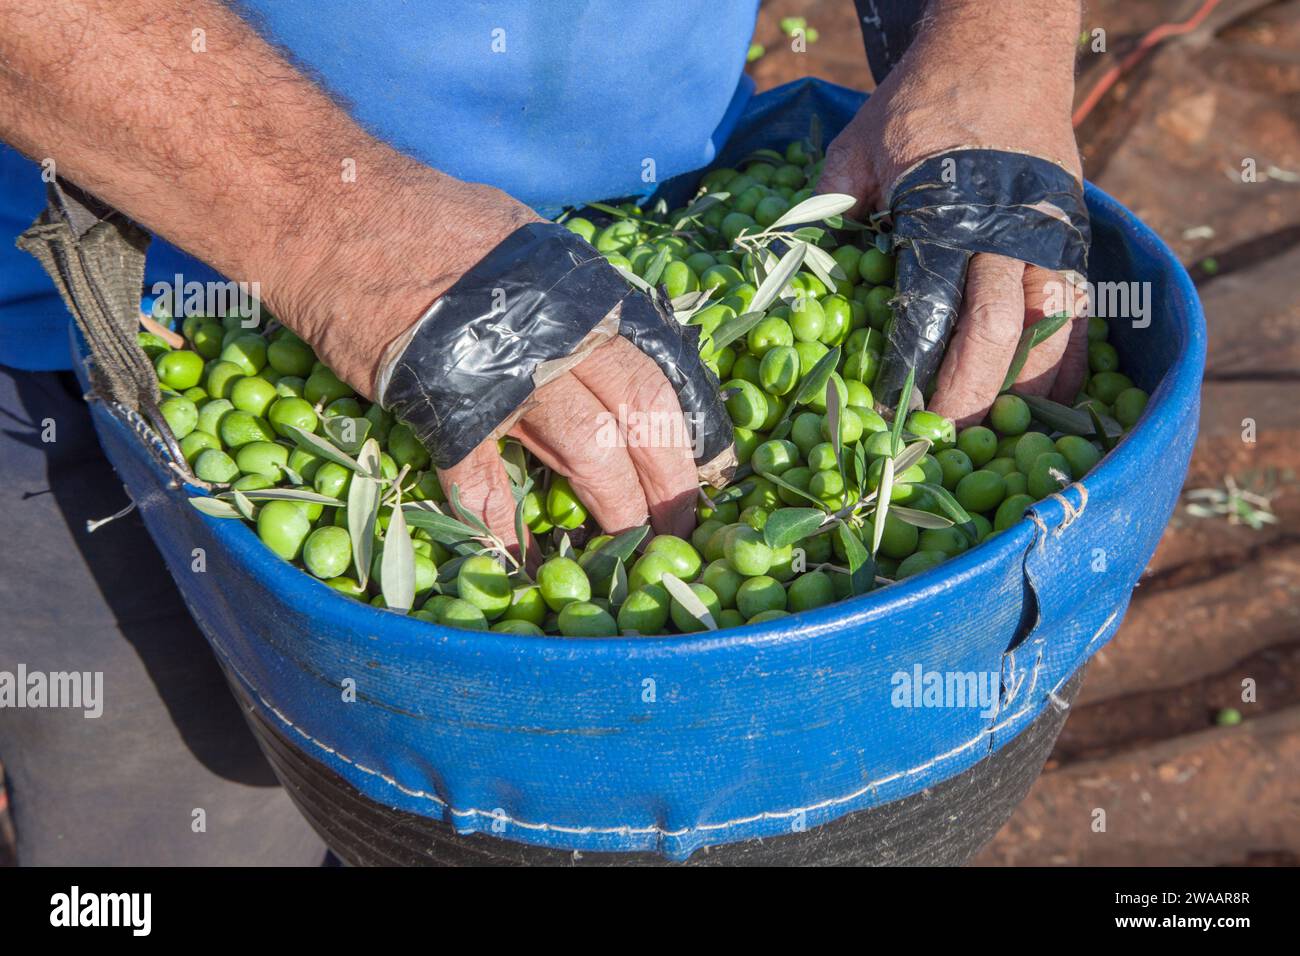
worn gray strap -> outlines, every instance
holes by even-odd
[[[66,180],[57,179],[47,185],[48,204],[35,223],[18,238],[17,246],[34,256],[50,276],[90,347],[93,360],[88,368],[95,396],[146,416],[167,445],[174,458],[188,477],[184,456],[159,409],[160,392],[155,370],[137,340],[146,251],[152,236],[122,214]]]

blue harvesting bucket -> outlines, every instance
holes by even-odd
[[[582,640],[451,630],[351,601],[273,555],[242,522],[206,518],[185,502],[198,491],[175,482],[160,443],[135,416],[94,401],[92,413],[105,450],[129,489],[195,618],[225,669],[279,775],[327,840],[350,862],[551,860],[558,851],[640,861],[718,858],[756,846],[792,846],[788,859],[960,861],[996,831],[1039,770],[1087,660],[1114,634],[1179,495],[1196,433],[1206,334],[1195,289],[1167,246],[1117,202],[1090,185],[1086,194],[1094,226],[1090,280],[1150,283],[1154,314],[1148,328],[1114,322],[1110,334],[1136,384],[1152,393],[1141,421],[1086,479],[1035,505],[1017,525],[939,567],[870,594],[770,623],[693,636]],[[752,99],[719,164],[804,136],[815,113],[829,139],[853,116],[863,95],[807,79]],[[910,680],[951,675],[993,675],[991,706],[926,706],[924,695],[899,690]],[[1015,785],[968,790],[965,805],[994,801],[994,811],[962,821],[925,811],[926,792],[940,795],[1015,757]],[[695,175],[663,187],[670,194],[694,187]],[[206,552],[206,572],[191,571],[194,548]],[[821,834],[823,853],[800,851]]]

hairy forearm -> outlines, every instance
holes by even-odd
[[[0,0],[0,137],[35,159],[53,159],[58,172],[234,279],[259,283],[265,303],[357,387],[369,392],[377,354],[501,235],[532,215],[498,193],[446,177],[375,140],[232,12],[215,0]],[[483,205],[499,211],[483,220]]]
[[[925,10],[926,19],[914,46],[927,60],[950,56],[949,68],[953,77],[977,90],[1005,94],[1005,81],[1034,75],[1037,92],[1063,99],[1061,105],[1068,110],[1073,88],[1074,59],[1081,24],[1082,0],[930,0]]]

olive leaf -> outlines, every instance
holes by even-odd
[[[858,202],[853,196],[840,193],[826,193],[812,196],[797,204],[771,224],[769,228],[774,230],[791,225],[821,221],[829,216],[845,213]]]
[[[860,496],[867,482],[868,464],[866,460],[866,452],[861,442],[853,444],[853,456],[851,460],[853,483],[856,493]]]
[[[893,504],[889,509],[897,518],[906,523],[922,529],[943,529],[953,526],[954,522],[946,517],[928,512]]]
[[[841,520],[837,524],[836,533],[848,561],[851,593],[856,596],[870,591],[874,581],[875,563],[866,550],[858,536],[848,524]]]
[[[428,532],[433,538],[441,543],[450,545],[473,540],[479,537],[479,531],[441,512],[430,502],[417,501],[403,503],[402,508],[408,525]]]
[[[875,227],[865,223],[860,222],[843,215],[833,215],[825,218],[825,222],[827,226],[834,230],[851,231],[875,231]]]
[[[707,193],[699,197],[688,206],[677,219],[673,227],[675,231],[681,230],[684,224],[695,219],[700,215],[715,205],[719,204],[730,198],[730,192],[720,191],[713,193]]]
[[[806,264],[828,288],[831,292],[835,291],[839,284],[847,279],[846,274],[835,259],[827,252],[818,246],[811,244],[807,244],[806,257]]]
[[[1100,439],[1117,438],[1122,434],[1123,430],[1119,423],[1110,417],[1097,414],[1097,425],[1093,420],[1094,409],[1091,413],[1069,407],[1035,395],[1020,395],[1029,407],[1035,419],[1058,431],[1085,437],[1095,436]]]
[[[461,554],[439,566],[437,579],[438,583],[445,586],[454,584],[458,576],[459,570],[467,558],[479,551],[475,549]],[[455,594],[455,588],[444,588],[442,593]]]
[[[414,550],[402,508],[399,490],[384,540],[384,547],[381,559],[381,589],[386,605],[391,609],[409,612],[414,602],[415,581]]]
[[[830,513],[832,509],[825,503],[808,492],[797,487],[775,473],[765,473],[762,477],[812,503],[820,510],[825,513]]]
[[[754,482],[741,479],[711,498],[705,495],[710,507],[715,507],[734,501],[738,501],[754,489]],[[624,534],[630,534],[630,530]]]
[[[793,424],[790,418],[787,416],[781,419],[771,431],[769,434],[769,440],[778,440],[785,439],[792,430]]]
[[[212,497],[192,497],[187,499],[193,508],[206,515],[217,518],[238,518],[242,517],[239,511],[229,502]]]
[[[749,308],[751,312],[761,312],[766,310],[785,289],[802,264],[807,248],[806,244],[797,244],[788,251],[759,285],[750,303]]]
[[[332,442],[296,426],[286,425],[297,444],[305,448],[316,455],[358,472],[362,470],[359,462],[339,449]]]
[[[832,446],[842,485],[847,488],[848,484],[847,479],[842,446],[842,435],[840,425],[840,396],[833,380],[828,378],[825,394],[825,398],[827,410],[826,421],[832,437]]]
[[[771,512],[762,531],[765,542],[770,548],[777,549],[793,544],[810,536],[823,526],[826,520],[826,512],[811,508],[782,508]]]
[[[569,535],[566,531],[562,536],[558,546],[557,551],[559,556],[576,560],[577,556]]]
[[[586,570],[589,578],[602,579],[616,573],[615,566],[620,566],[627,561],[650,532],[648,524],[629,529],[606,541],[588,554]]]
[[[675,319],[681,324],[690,324],[690,320],[702,310],[718,287],[712,286],[697,292],[689,292],[670,300],[670,305],[673,310]]]
[[[507,475],[513,487],[520,487],[528,480],[526,454],[524,448],[519,442],[507,439],[505,443],[501,455]]]
[[[761,311],[750,311],[726,320],[719,325],[709,339],[714,351],[719,351],[733,341],[745,335],[765,317],[765,313]]]
[[[642,276],[648,285],[653,286],[657,284],[670,259],[669,249],[665,247],[660,249],[650,263]]]
[[[904,425],[910,406],[910,398],[912,393],[915,376],[915,369],[909,369],[896,406],[894,410],[894,418],[891,430],[891,451],[893,456],[898,456],[902,450],[901,437]]]
[[[449,499],[452,508],[458,517],[464,522],[477,530],[477,536],[490,538],[494,536],[480,517],[468,509],[461,503],[459,484],[453,483],[450,490]]]
[[[522,555],[526,553],[527,530],[524,518],[524,510],[526,502],[526,497],[533,485],[533,478],[528,478],[525,484],[517,489],[516,506],[514,512],[514,524],[518,546]]]
[[[290,483],[294,485],[303,485],[307,483],[301,475],[301,474],[290,467],[286,464],[281,466],[281,470]]]
[[[656,293],[655,287],[633,272],[629,269],[621,265],[613,266],[621,273],[626,280],[639,290],[645,293],[653,299]]]
[[[789,417],[794,406],[807,404],[816,396],[822,393],[823,389],[827,388],[841,355],[841,346],[835,346],[818,360],[804,378],[795,394],[794,400],[787,405],[784,417]]]
[[[374,542],[375,527],[378,519],[380,500],[380,486],[377,478],[380,466],[380,450],[376,440],[370,437],[363,445],[354,464],[355,472],[348,488],[347,520],[359,585],[364,588],[368,581]]]
[[[673,599],[677,601],[692,617],[704,624],[708,630],[717,630],[717,623],[705,605],[689,586],[679,578],[670,573],[665,573],[661,579],[662,584]]]
[[[905,447],[901,453],[894,459],[894,470],[896,475],[900,475],[908,469],[920,462],[927,454],[933,444],[927,439],[918,439]]]
[[[373,422],[363,417],[340,416],[325,417],[321,421],[321,428],[327,438],[333,441],[338,448],[347,453],[354,454],[358,451],[368,436]]]
[[[884,531],[885,523],[890,506],[890,498],[892,491],[894,479],[894,459],[886,456],[883,460],[882,472],[877,493],[877,501],[873,519],[873,540],[871,552],[873,558],[877,555]]]
[[[255,509],[251,501],[240,490],[232,490],[231,494],[236,508],[246,520],[252,521],[255,520]]]
[[[748,165],[752,162],[760,161],[765,161],[780,164],[784,164],[786,161],[783,154],[771,148],[759,148],[752,152],[738,165],[743,166]]]
[[[1012,387],[1022,370],[1032,349],[1053,335],[1071,319],[1068,313],[1061,313],[1051,316],[1045,317],[1022,331],[1014,356],[1000,390],[1005,391]]]
[[[605,213],[619,219],[625,219],[636,218],[627,212],[614,206],[599,202],[590,202],[586,204],[588,208],[594,209]]]
[[[615,561],[610,581],[608,596],[611,606],[616,611],[624,603],[628,594],[628,578],[625,566],[621,561]]]
[[[327,506],[340,506],[344,504],[341,500],[303,489],[270,488],[241,491],[222,492],[217,496],[222,498],[242,496],[251,501],[272,500],[288,500],[299,501]]]
[[[941,486],[926,482],[919,482],[916,486],[924,489],[936,498],[942,508],[959,528],[964,532],[971,543],[977,543],[978,535],[972,517],[957,501],[949,491]]]
[[[1093,426],[1093,432],[1105,452],[1111,451],[1117,443],[1117,439],[1109,434],[1100,414],[1091,402],[1085,405]]]

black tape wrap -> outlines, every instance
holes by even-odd
[[[587,336],[621,302],[620,333],[655,361],[676,390],[684,414],[695,429],[697,462],[706,463],[732,445],[730,421],[718,396],[718,383],[676,321],[646,297],[630,290],[623,276],[584,239],[555,223],[530,223],[513,232],[447,290],[429,310],[393,365],[381,398],[382,404],[410,426],[437,466],[445,469],[459,462],[523,405],[535,389],[534,374],[542,363],[571,356]]]
[[[947,341],[959,316],[969,258],[976,253],[995,253],[1049,269],[1086,274],[1090,227],[1081,184],[1066,170],[1041,157],[990,149],[960,149],[928,158],[904,174],[894,187],[890,207],[897,257],[893,314],[875,392],[882,409],[896,407],[909,369],[915,369],[915,388],[924,390],[939,367]]]

